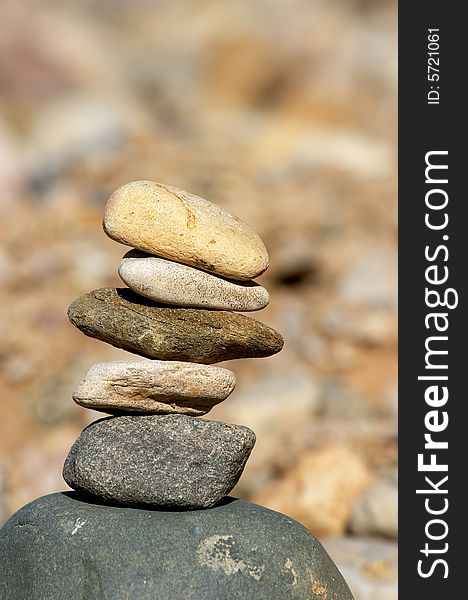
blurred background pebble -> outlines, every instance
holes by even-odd
[[[208,198],[240,216],[261,234],[270,252],[271,268],[259,281],[270,290],[272,302],[258,317],[285,334],[285,350],[273,359],[231,363],[239,382],[231,398],[207,416],[245,424],[256,430],[259,440],[236,493],[296,517],[320,536],[348,579],[357,600],[391,600],[396,598],[396,54],[396,2],[392,0],[240,0],[112,0],[3,0],[0,9],[0,216],[2,224],[0,255],[0,520],[39,495],[66,488],[60,476],[63,459],[82,427],[98,416],[73,405],[70,390],[93,362],[132,356],[85,337],[68,324],[65,311],[72,300],[92,288],[120,284],[116,270],[125,248],[108,240],[100,228],[103,204],[112,191],[129,180],[154,178]]]

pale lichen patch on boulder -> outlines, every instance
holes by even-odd
[[[201,541],[197,548],[196,557],[198,563],[215,571],[221,571],[226,575],[230,576],[236,573],[242,573],[247,575],[258,581],[261,579],[265,565],[251,565],[241,558],[238,551],[235,540],[232,535],[213,535]]]
[[[287,558],[284,565],[283,570],[284,571],[292,576],[292,582],[291,580],[292,586],[293,586],[297,585],[298,577],[297,573],[290,558]]]

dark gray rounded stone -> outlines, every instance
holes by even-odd
[[[238,481],[255,442],[255,435],[248,427],[175,414],[108,417],[94,422],[85,429],[73,445],[65,462],[63,473],[65,481],[75,490],[98,496],[112,503],[127,505],[145,505],[175,508],[205,508],[214,505],[228,494]]]
[[[201,600],[352,600],[352,596],[343,578],[319,542],[299,523],[283,515],[244,501],[228,498],[215,508],[199,511],[170,512],[114,507],[86,502],[75,493],[57,493],[37,499],[17,512],[0,531],[0,599],[8,600]]]

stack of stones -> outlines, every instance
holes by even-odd
[[[104,230],[112,239],[135,248],[123,256],[118,275],[129,287],[124,289],[109,288],[94,290],[73,302],[68,313],[72,323],[85,334],[153,360],[104,362],[92,366],[73,393],[74,401],[83,406],[116,415],[93,423],[85,429],[71,450],[64,466],[64,479],[74,489],[121,505],[144,506],[184,509],[208,508],[222,500],[237,483],[255,442],[255,434],[246,427],[197,418],[228,397],[235,387],[235,373],[210,364],[235,358],[266,357],[281,350],[284,341],[278,332],[255,320],[232,311],[254,311],[265,307],[270,299],[267,290],[251,280],[268,268],[268,253],[259,236],[240,220],[205,200],[178,189],[151,182],[133,182],[117,190],[106,205],[103,223]]]
[[[268,292],[252,280],[268,268],[268,254],[259,236],[236,217],[201,198],[169,186],[143,180],[125,185],[112,195],[105,209],[103,228],[112,239],[135,248],[124,256],[118,272],[128,288],[94,290],[75,301],[69,308],[70,321],[85,334],[144,357],[136,361],[110,361],[92,366],[72,394],[79,405],[113,415],[91,423],[74,443],[65,462],[63,476],[74,491],[39,498],[16,513],[0,532],[0,599],[33,600],[37,599],[234,600],[352,600],[352,595],[337,568],[312,534],[288,516],[227,496],[239,478],[255,442],[255,434],[246,427],[199,418],[228,397],[236,385],[233,372],[211,364],[235,358],[267,357],[281,350],[284,340],[275,330],[238,312],[261,310],[269,301]]]

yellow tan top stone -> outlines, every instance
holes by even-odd
[[[134,247],[152,254],[237,280],[247,280],[257,277],[268,268],[268,256],[266,248],[259,236],[243,221],[207,200],[177,188],[150,181],[137,181],[126,184],[114,192],[108,201],[104,211],[103,227],[106,234],[115,241]]]

